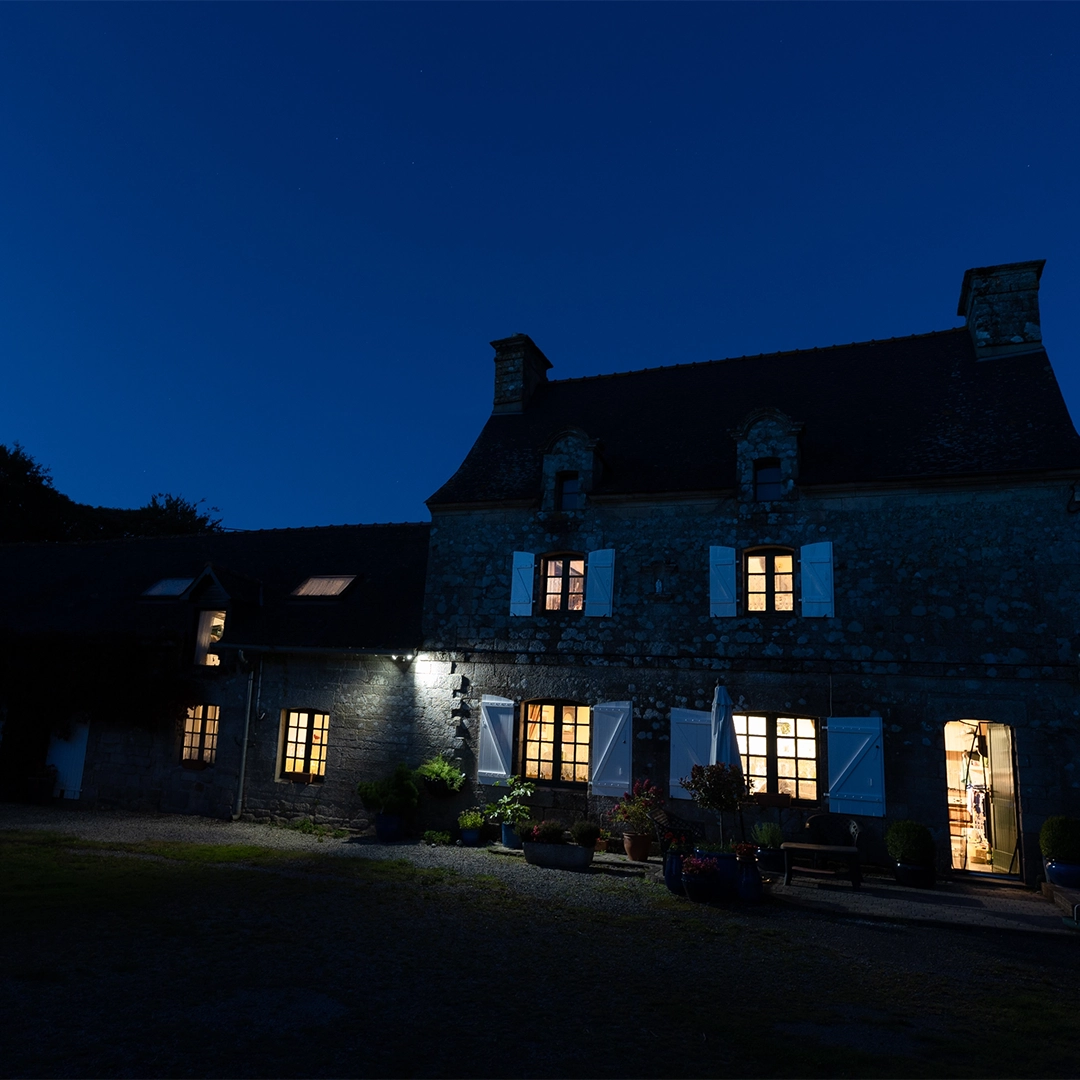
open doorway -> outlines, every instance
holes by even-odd
[[[1011,728],[1006,725],[972,720],[958,720],[945,724],[945,742],[952,869],[988,873],[1020,875],[1018,813]]]

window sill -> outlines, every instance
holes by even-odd
[[[183,759],[180,763],[181,767],[188,771],[203,771],[213,766],[213,763],[191,759]]]
[[[325,777],[309,773],[289,773],[279,777],[279,782],[285,783],[302,784],[320,784],[324,782]]]

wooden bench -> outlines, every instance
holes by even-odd
[[[817,870],[821,859],[843,862],[846,866],[854,889],[859,889],[861,882],[861,872],[859,850],[854,846],[793,842],[786,842],[781,845],[781,849],[784,853],[785,865],[784,885],[790,885],[794,869],[804,870],[808,868],[794,866],[794,859],[799,858],[811,858],[814,864],[812,869]]]

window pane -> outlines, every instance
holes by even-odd
[[[789,555],[776,555],[774,558],[775,570],[778,575],[787,574],[791,574],[793,570],[793,557]]]
[[[753,611],[762,611],[766,610],[766,599],[765,594],[753,593],[748,596],[748,610]]]
[[[579,593],[569,594],[567,606],[568,610],[582,610],[584,605],[584,599],[583,594]]]
[[[549,760],[540,764],[540,773],[539,778],[543,780],[552,780],[552,764]]]
[[[747,556],[747,569],[749,574],[757,574],[764,575],[766,572],[766,566],[767,560],[766,556]]]
[[[574,765],[571,763],[564,762],[561,764],[560,775],[560,779],[567,781],[573,781],[574,777]]]
[[[753,715],[748,717],[748,730],[751,735],[760,735],[764,736],[766,733],[766,717]]]
[[[797,756],[800,758],[816,758],[816,744],[814,740],[810,739],[799,739],[797,742]]]
[[[802,760],[801,758],[798,762],[798,776],[801,778],[816,779],[816,762],[812,760]]]
[[[807,718],[798,718],[797,722],[797,735],[801,738],[813,738],[815,734],[815,729],[814,720]]]
[[[790,794],[794,797],[796,794],[796,780],[787,778],[780,778],[778,781],[778,792],[782,794]]]
[[[781,737],[786,737],[793,734],[794,721],[790,718],[778,717],[776,723],[776,734]]]
[[[766,592],[766,576],[763,574],[752,574],[748,576],[748,592],[755,593],[762,593]]]
[[[779,594],[775,596],[775,609],[779,611],[789,611],[793,610],[793,598],[791,594]]]
[[[579,782],[588,782],[588,765],[587,764],[578,764],[575,768],[575,779]]]
[[[763,777],[767,776],[767,760],[763,757],[755,757],[751,756],[748,761],[750,775],[756,777]]]
[[[571,578],[584,576],[585,570],[585,564],[584,560],[570,560],[570,574]]]
[[[796,774],[795,761],[791,759],[778,759],[777,764],[777,772],[779,777],[794,777]]]
[[[774,577],[774,588],[777,593],[790,593],[792,590],[792,575],[788,574],[776,574]]]
[[[798,780],[798,798],[809,800],[816,801],[817,797],[817,786],[815,781],[809,780]]]
[[[795,739],[777,738],[777,756],[783,758],[795,758]]]

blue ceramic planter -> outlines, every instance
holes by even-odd
[[[473,829],[461,828],[461,839],[463,846],[474,847],[478,845],[480,840],[480,828]]]
[[[504,847],[516,850],[521,848],[522,844],[521,840],[513,826],[505,824],[501,824],[501,842]]]
[[[382,843],[392,843],[400,840],[403,830],[403,818],[397,815],[376,813],[374,825],[377,840]]]
[[[1055,861],[1045,861],[1046,879],[1050,884],[1069,889],[1080,890],[1080,864]]]
[[[669,852],[664,857],[664,881],[667,888],[676,895],[684,895],[684,891],[682,875],[682,866],[683,856],[677,853]]]

